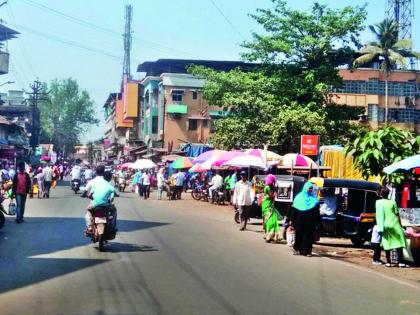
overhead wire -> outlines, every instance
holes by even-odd
[[[22,56],[24,60],[27,65],[27,67],[31,73],[33,78],[35,79],[37,76],[35,73],[33,65],[25,47],[23,43],[23,42],[22,38],[18,36],[17,40],[18,44],[18,46],[20,49]],[[8,1],[7,5],[7,9],[8,15],[10,19],[12,22],[16,21],[16,19],[13,13],[13,11],[10,3]]]
[[[20,0],[30,5],[39,9],[43,10],[77,24],[99,31],[103,32],[109,35],[115,36],[122,39],[122,34],[118,33],[118,32],[108,28],[90,22],[68,14],[45,5],[32,0]],[[137,37],[133,37],[133,44],[143,47],[143,45],[147,46],[151,49],[157,51],[162,52],[166,54],[178,56],[188,55],[191,56],[197,56],[191,53],[176,49],[157,43],[145,40]]]
[[[234,30],[245,40],[247,39],[245,37],[239,30],[230,20],[224,13],[220,8],[215,2],[214,0],[209,0],[216,9],[222,16],[226,21],[232,28]]]

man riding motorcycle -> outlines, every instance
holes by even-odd
[[[81,172],[82,170],[80,166],[79,165],[75,165],[72,169],[70,174],[71,176],[71,183],[77,182],[79,185],[80,187],[81,181]]]
[[[113,175],[109,172],[105,172],[105,169],[103,165],[99,165],[96,170],[96,177],[89,182],[83,195],[84,196],[90,196],[92,199],[92,201],[88,207],[85,215],[87,228],[86,233],[88,235],[92,234],[93,228],[93,218],[92,211],[95,207],[102,206],[109,207],[112,213],[112,221],[108,223],[111,231],[116,231],[116,216],[117,218],[116,208],[111,203],[115,195],[115,188],[110,183]]]

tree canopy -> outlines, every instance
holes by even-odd
[[[331,101],[328,95],[329,87],[342,85],[342,80],[338,74],[337,66],[351,63],[353,49],[359,47],[358,36],[363,27],[366,12],[364,7],[350,6],[337,10],[315,3],[309,12],[289,9],[284,0],[273,0],[274,7],[266,10],[260,9],[252,16],[266,31],[262,34],[253,33],[253,40],[242,44],[246,51],[242,56],[245,61],[258,62],[260,66],[253,71],[247,72],[236,69],[229,72],[220,72],[197,66],[190,67],[190,72],[206,79],[204,94],[210,105],[220,106],[229,112],[228,116],[215,122],[216,130],[211,141],[217,146],[228,148],[239,146],[252,146],[267,144],[279,146],[280,151],[297,151],[301,134],[320,134],[324,141],[335,142],[342,140],[351,127],[347,119],[356,119],[361,110],[348,108],[343,115],[338,113],[337,108]]]
[[[91,99],[87,91],[80,89],[76,80],[70,78],[62,80],[55,79],[49,84],[43,83],[43,89],[47,97],[41,100],[40,104],[41,122],[41,133],[43,140],[53,144],[59,150],[68,152],[72,152],[74,145],[80,142],[80,138],[91,126],[99,123],[99,121],[95,116],[95,112],[94,103]]]

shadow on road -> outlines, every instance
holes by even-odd
[[[24,287],[104,263],[110,260],[108,256],[104,256],[92,248],[93,258],[65,258],[35,257],[33,256],[45,255],[85,246],[91,246],[90,239],[84,236],[85,221],[81,218],[35,217],[26,217],[24,224],[16,225],[11,218],[7,219],[6,225],[0,232],[0,293]],[[118,220],[118,226],[119,232],[130,232],[159,227],[169,223],[123,220]],[[157,251],[157,249],[150,246],[118,243],[118,234],[115,242],[111,242],[106,252],[112,253]]]

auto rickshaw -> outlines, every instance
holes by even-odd
[[[381,186],[380,184],[362,180],[336,179],[312,178],[310,181],[314,183],[320,188],[320,193],[321,231],[321,235],[325,236],[336,237],[349,238],[355,246],[362,246],[370,237],[370,229],[375,225],[375,204],[378,197],[377,193]],[[326,212],[322,212],[327,201],[335,199],[336,211]]]

